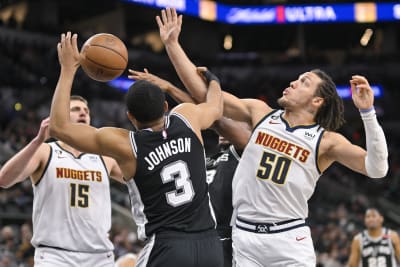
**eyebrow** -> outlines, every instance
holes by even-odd
[[[312,80],[308,75],[307,77],[304,73],[303,75],[300,75],[299,78],[300,80],[302,78],[307,79],[312,82]]]

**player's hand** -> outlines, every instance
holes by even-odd
[[[64,33],[61,34],[61,39],[57,46],[58,56],[59,62],[62,68],[70,69],[75,70],[79,67],[80,63],[80,56],[77,44],[77,34],[71,34],[71,32],[67,32],[66,34]]]
[[[207,67],[197,67],[196,71],[207,84],[208,84],[213,80],[220,84],[220,82],[217,76],[208,70]]]
[[[182,15],[178,16],[175,8],[166,8],[161,11],[161,19],[160,16],[156,16],[156,20],[159,27],[160,35],[162,42],[166,45],[174,42],[178,42],[178,38],[181,30],[182,20]]]
[[[139,80],[145,80],[150,82],[158,86],[165,92],[170,88],[171,84],[167,81],[153,74],[149,73],[147,68],[144,68],[144,72],[137,71],[130,69],[128,70],[131,75],[128,75],[129,80],[130,79]]]
[[[367,79],[365,77],[358,75],[354,75],[350,81],[351,88],[352,94],[352,98],[355,105],[358,109],[364,110],[369,109],[373,107],[374,99],[374,93],[369,84]]]
[[[42,120],[39,131],[36,137],[38,141],[40,141],[42,143],[46,141],[50,137],[49,134],[49,125],[50,119],[48,116],[46,119]]]

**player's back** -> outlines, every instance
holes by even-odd
[[[203,146],[186,119],[176,112],[166,117],[165,130],[156,132],[149,129],[141,130],[130,134],[133,150],[138,163],[135,176],[127,182],[131,198],[133,215],[138,227],[139,238],[143,239],[155,233],[170,230],[188,233],[193,232],[198,232],[214,228],[215,223],[211,215],[206,178],[204,151]]]

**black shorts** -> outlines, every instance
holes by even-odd
[[[215,230],[206,231],[197,233],[189,233],[170,231],[166,231],[158,233],[151,237],[141,253],[135,267],[219,267],[223,267],[223,253],[222,244]]]
[[[232,239],[230,238],[221,238],[221,240],[223,247],[224,267],[232,267]]]

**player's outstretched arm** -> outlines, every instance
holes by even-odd
[[[388,151],[385,136],[383,130],[379,124],[377,119],[375,110],[373,105],[374,101],[374,93],[365,77],[358,75],[354,75],[350,81],[352,92],[352,98],[355,106],[359,109],[364,126],[366,135],[366,143],[367,153],[365,159],[365,168],[368,176],[372,178],[380,178],[385,176],[388,170]]]
[[[250,137],[251,133],[249,125],[243,122],[237,121],[224,117],[221,118],[214,123],[212,128],[217,131],[218,134],[223,137],[227,140],[234,146],[237,151],[242,151],[247,144]]]
[[[386,141],[384,133],[377,120],[373,104],[373,92],[365,78],[357,75],[352,77],[351,83],[353,101],[355,105],[359,110],[364,124],[366,135],[366,150],[358,146],[353,144],[342,135],[334,132],[326,132],[321,142],[321,148],[326,147],[326,153],[322,152],[319,161],[320,170],[325,170],[332,162],[336,161],[349,168],[355,171],[363,174],[371,178],[381,178],[385,176],[388,170],[388,153]]]
[[[207,88],[200,76],[196,75],[196,67],[190,60],[181,46],[178,39],[181,31],[182,21],[182,15],[178,16],[175,9],[171,8],[166,9],[161,11],[161,16],[157,16],[156,19],[159,29],[161,39],[165,45],[167,53],[179,77],[195,101],[198,103],[204,102],[207,94]]]
[[[348,265],[348,267],[357,267],[359,266],[360,258],[360,242],[358,238],[354,238],[351,245],[351,250]]]
[[[150,74],[146,68],[145,67],[144,72],[142,72],[129,69],[129,73],[132,74],[128,76],[128,78],[136,80],[145,80],[150,82],[160,87],[164,92],[168,94],[178,103],[195,103],[191,96],[182,90],[178,88],[168,81],[165,80],[151,73]]]
[[[49,122],[49,118],[45,118],[41,123],[39,131],[36,137],[27,145],[20,151],[5,163],[5,165],[1,168],[0,173],[0,187],[6,188],[10,187],[15,184],[24,180],[28,177],[31,176],[33,184],[35,184],[40,175],[33,175],[41,166],[47,162],[50,147],[43,142],[49,138],[48,129]]]
[[[62,34],[60,42],[57,47],[59,60],[61,67],[60,75],[53,97],[51,108],[49,129],[50,135],[62,141],[83,152],[91,153],[113,157],[118,161],[118,153],[116,153],[115,138],[119,135],[123,135],[124,130],[115,128],[105,128],[97,129],[89,125],[80,123],[71,123],[70,118],[69,106],[70,100],[70,95],[74,77],[79,65],[80,56],[77,46],[77,34],[72,35],[69,31],[67,34]]]
[[[206,102],[196,105],[189,103],[184,103],[174,108],[170,113],[178,113],[184,116],[188,120],[191,125],[193,130],[196,134],[200,141],[202,141],[201,130],[209,128],[214,122],[222,117],[223,107],[222,94],[218,78],[213,74],[205,69],[200,69],[198,73],[205,77],[203,78],[207,81],[208,87]]]

